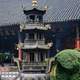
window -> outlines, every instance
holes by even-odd
[[[25,36],[25,40],[28,40],[28,33],[26,33]]]
[[[41,34],[40,33],[38,38],[41,40],[43,35]]]
[[[40,23],[42,20],[42,16],[38,16],[39,18]]]
[[[27,33],[23,34],[24,37],[23,40],[24,38],[23,42],[26,43],[28,39],[29,34]]]
[[[44,57],[43,53],[40,53],[41,63],[44,59]]]
[[[37,36],[38,41],[39,40],[43,40],[43,34],[42,33],[38,33]]]
[[[30,55],[30,62],[32,62],[33,64],[34,60],[34,53],[31,52]]]
[[[35,20],[35,15],[30,15],[30,20],[34,22]]]
[[[32,40],[34,39],[34,34],[33,33],[29,33],[29,39]]]

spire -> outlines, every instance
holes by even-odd
[[[32,0],[32,7],[37,7],[37,5],[38,1],[36,0]]]

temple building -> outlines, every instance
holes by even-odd
[[[43,15],[45,15],[46,11],[47,10],[40,10],[36,8],[34,2],[33,4],[33,8],[30,10],[23,10],[26,17],[26,23],[20,25],[20,30],[18,34],[18,39],[19,39],[17,48],[18,52],[18,56],[19,60],[21,63],[22,67],[21,67],[23,72],[29,72],[33,73],[32,72],[44,73],[48,70],[45,69],[47,69],[47,65],[46,65],[43,63],[46,59],[47,58],[51,57],[49,55],[50,48],[52,47],[53,43],[51,39],[49,38],[48,34],[51,33],[51,28],[49,24],[44,24],[43,21]],[[33,2],[35,1],[37,0],[33,0]]]
[[[0,67],[2,64],[2,67],[6,65],[7,66],[12,68],[10,68],[11,70],[14,65],[17,70],[15,69],[16,72],[10,72],[8,75],[7,71],[5,74],[3,71],[2,75],[0,72],[0,78],[5,78],[1,80],[8,80],[12,78],[15,77],[15,79],[13,80],[19,80],[18,78],[22,79],[23,80],[49,80],[48,67],[48,66],[44,61],[48,58],[50,58],[54,56],[60,51],[66,49],[76,49],[80,50],[80,0],[0,0],[0,55],[4,55],[5,57],[4,59],[0,58]],[[20,68],[18,62],[16,67],[15,65],[16,65],[14,61],[16,60],[20,63]],[[7,74],[6,76],[4,75]],[[8,77],[9,79],[7,79]]]
[[[31,2],[32,0],[10,0],[4,1],[6,0],[0,0],[0,53],[7,54],[8,54],[12,56],[19,57],[19,59],[22,61],[24,59],[28,62],[35,62],[40,61],[46,58],[47,57],[51,57],[55,55],[58,52],[65,49],[76,49],[74,48],[80,49],[80,1],[78,0],[63,0],[65,1],[59,0],[45,0],[47,1],[42,0],[38,0],[39,3],[37,4],[36,0],[33,0],[32,5]],[[52,44],[49,42],[53,42],[53,46],[51,48],[48,46]],[[44,55],[44,56],[40,58],[44,58],[42,59],[37,58],[37,56],[41,56]],[[8,57],[4,62],[11,62],[11,60],[7,61]],[[27,56],[24,54],[27,54],[29,59],[27,61]],[[17,54],[19,53],[24,53],[22,54]],[[35,8],[34,6],[35,4]],[[40,52],[41,51],[43,52]],[[34,54],[35,53],[37,54]]]

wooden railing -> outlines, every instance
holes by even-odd
[[[32,71],[37,72],[42,72],[40,71],[46,72],[47,68],[47,65],[44,63],[23,63],[22,66],[22,70],[25,71],[30,71],[34,72]]]
[[[45,40],[27,40],[22,44],[27,45],[36,45],[37,44],[41,45],[45,45]]]
[[[0,80],[28,80],[26,79],[30,80],[34,80],[32,79],[37,80],[49,80],[49,74],[41,73],[36,73],[32,74],[34,73],[28,73],[30,74],[26,73],[13,72],[4,72],[0,73]]]

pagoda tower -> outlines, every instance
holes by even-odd
[[[26,17],[26,21],[25,23],[20,25],[20,29],[18,37],[19,37],[18,48],[18,55],[19,61],[21,64],[21,69],[23,72],[30,73],[30,72],[33,73],[46,73],[46,71],[48,64],[47,66],[44,62],[46,58],[49,58],[49,51],[52,45],[51,38],[50,40],[48,34],[49,34],[51,29],[50,25],[44,24],[43,21],[43,16],[46,12],[46,10],[44,10],[38,9],[37,5],[37,1],[36,0],[32,0],[32,9],[28,10],[24,9],[23,11]]]

